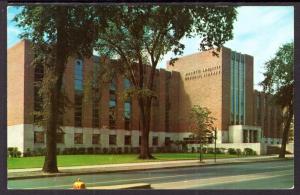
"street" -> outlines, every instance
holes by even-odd
[[[87,175],[43,178],[18,180],[8,180],[8,189],[70,189],[73,183],[78,177],[85,182],[87,188],[94,186],[105,186],[125,184],[136,183],[150,183],[153,190],[154,189],[285,189],[292,188],[294,184],[294,160],[284,160],[282,161],[263,162],[253,163],[246,163],[240,164],[192,167],[168,169],[163,169],[143,171],[136,171],[112,173],[107,173]]]

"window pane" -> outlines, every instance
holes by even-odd
[[[109,135],[109,145],[116,145],[116,135]]]
[[[44,143],[44,132],[36,132],[35,130],[34,135],[34,143]]]
[[[83,134],[81,133],[75,133],[74,136],[74,143],[77,144],[83,144]]]

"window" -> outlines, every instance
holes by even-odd
[[[82,125],[82,95],[80,94],[76,94],[75,92],[75,101],[74,116],[75,127],[81,127]]]
[[[169,146],[171,144],[171,140],[170,137],[165,137],[165,146]]]
[[[39,93],[39,88],[40,90],[42,79],[43,81],[44,73],[44,67],[41,65],[37,65],[34,70],[34,111],[38,112],[41,111],[42,111],[42,97]],[[42,116],[40,115],[35,114],[34,117],[34,122],[37,122],[42,120]]]
[[[83,144],[83,133],[75,133],[74,136],[74,144]]]
[[[153,146],[157,146],[158,144],[158,137],[156,136],[155,135],[152,139],[152,144]]]
[[[256,143],[258,142],[258,132],[257,131],[253,131],[253,142]]]
[[[131,103],[130,101],[126,101],[124,104],[124,115],[125,129],[128,130],[130,129],[131,111]]]
[[[75,104],[74,117],[74,123],[75,127],[81,127],[82,125],[82,109],[83,83],[83,61],[79,59],[77,59],[76,61],[75,59],[74,83],[75,95],[74,99]]]
[[[245,118],[245,64],[244,55],[234,52],[232,52],[231,55],[231,81],[230,86],[231,84],[230,91],[231,95],[230,108],[230,124],[244,124]]]
[[[56,143],[64,143],[64,133],[60,132],[61,133],[57,133],[56,138]]]
[[[116,145],[116,135],[109,135],[109,145]]]
[[[92,137],[92,144],[99,144],[100,142],[100,134],[93,134]]]
[[[243,143],[248,143],[248,130],[244,130],[243,133]]]
[[[44,143],[44,132],[39,132],[35,131],[34,134],[34,143]]]
[[[131,136],[129,135],[125,135],[125,145],[131,145]]]
[[[74,74],[75,84],[74,82],[75,86],[75,91],[79,91],[82,92],[83,88],[83,61],[78,59],[76,60],[75,61],[75,70]]]
[[[130,81],[128,79],[124,79],[123,84],[125,89],[129,89],[131,85]]]
[[[99,101],[95,99],[93,101],[92,116],[92,127],[94,128],[98,128],[100,127],[99,112]]]
[[[110,95],[109,104],[109,127],[110,129],[114,129],[116,124],[116,103],[117,105],[115,90],[116,92],[116,83],[115,79],[113,79],[110,86],[110,92],[109,90]]]

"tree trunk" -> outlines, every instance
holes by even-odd
[[[57,158],[56,154],[57,148],[56,139],[57,131],[59,126],[59,122],[58,117],[60,116],[59,109],[60,103],[59,105],[59,100],[62,98],[61,91],[63,76],[67,59],[67,53],[65,49],[67,45],[65,37],[65,25],[67,21],[66,14],[66,7],[58,7],[56,19],[57,37],[57,41],[55,49],[55,61],[54,68],[52,73],[54,78],[54,84],[53,88],[49,89],[50,95],[50,101],[48,107],[48,112],[49,114],[48,119],[46,122],[46,152],[45,159],[43,167],[43,172],[55,173],[58,172],[57,163]]]
[[[149,147],[149,141],[150,123],[150,109],[152,108],[145,107],[145,103],[142,98],[139,98],[139,105],[141,116],[141,125],[142,123],[141,132],[142,132],[141,139],[141,145],[139,158],[142,159],[152,159],[155,158],[151,155]]]
[[[281,148],[280,151],[279,158],[285,158],[286,149],[286,145],[288,141],[289,131],[290,130],[290,126],[293,116],[293,106],[291,105],[289,106],[288,115],[286,119],[283,133]]]
[[[46,150],[45,159],[43,167],[43,172],[55,173],[58,172],[57,164],[56,151],[56,137],[57,121],[58,111],[57,113],[58,107],[58,102],[57,93],[58,93],[55,89],[51,91],[52,95],[50,99],[50,103],[48,111],[49,114],[48,119],[46,122]]]

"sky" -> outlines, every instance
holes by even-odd
[[[264,79],[263,75],[264,69],[264,64],[274,56],[279,47],[283,44],[294,40],[294,8],[291,6],[242,6],[237,8],[238,13],[237,18],[234,24],[233,39],[223,45],[235,51],[250,55],[254,57],[254,88],[259,90],[263,89],[257,84]],[[8,18],[7,27],[7,44],[8,48],[21,40],[17,36],[23,31],[16,26],[16,23],[12,21],[12,18],[22,10],[9,6],[7,9],[7,20]],[[182,41],[185,45],[183,56],[197,52],[199,47],[200,39],[196,38],[188,39],[183,37]],[[162,59],[158,66],[160,68],[166,68],[166,61],[170,59],[173,53],[169,52]]]

